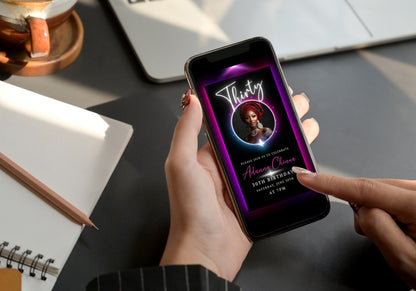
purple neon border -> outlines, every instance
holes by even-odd
[[[235,192],[237,200],[244,215],[257,216],[267,208],[278,208],[280,201],[273,204],[253,211],[249,211],[229,156],[223,139],[220,133],[219,127],[214,115],[208,96],[205,90],[206,86],[231,78],[240,76],[266,67],[270,67],[272,74],[277,86],[278,91],[281,96],[287,96],[286,88],[280,78],[278,69],[274,64],[274,59],[266,58],[259,60],[236,65],[225,69],[217,73],[200,80],[197,82],[198,90],[201,94],[200,97],[205,106],[205,117],[211,124],[213,134],[219,150],[223,158],[223,163],[229,175],[229,180]],[[307,169],[314,171],[316,170],[310,157],[307,146],[300,128],[298,125],[298,120],[296,114],[287,114],[291,125],[294,129],[295,137]],[[289,98],[282,98],[283,104],[286,112],[292,112],[291,108],[292,106]]]

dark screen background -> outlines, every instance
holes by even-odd
[[[280,95],[269,66],[252,72],[206,86],[205,89],[233,166],[245,200],[250,211],[272,204],[307,191],[307,189],[298,183],[295,175],[291,170],[292,166],[306,167],[293,132]],[[234,113],[239,115],[239,105],[247,101],[257,101],[261,103],[266,112],[268,108],[272,113],[262,119],[263,126],[273,129],[273,135],[265,141],[263,145],[248,144],[241,139],[241,135],[233,127],[233,117],[236,124]],[[258,94],[247,94],[244,99],[232,99],[231,103],[226,99],[215,94],[227,86],[230,97],[236,97],[246,93],[248,79],[252,84],[261,84],[263,95],[263,100],[259,101]]]

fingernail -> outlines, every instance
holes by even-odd
[[[181,108],[184,109],[185,107],[189,105],[190,99],[191,89],[189,89],[184,93],[182,94],[181,99]]]
[[[303,92],[299,94],[303,96],[307,99],[308,103],[310,103],[310,100],[306,94],[307,93],[305,93]]]
[[[354,212],[354,213],[358,214],[358,212],[361,207],[361,205],[354,203],[349,202],[350,207],[351,207]]]
[[[293,168],[292,166],[292,171],[296,173],[296,174],[300,174],[315,175],[315,173],[308,170],[304,168],[295,166]]]

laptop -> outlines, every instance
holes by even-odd
[[[160,83],[184,79],[184,63],[190,56],[255,36],[263,36],[271,41],[280,60],[285,61],[353,49],[412,38],[416,36],[415,0],[108,0],[111,7],[123,30],[145,73],[150,80]]]

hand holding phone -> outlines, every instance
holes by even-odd
[[[262,38],[254,38],[188,59],[185,70],[190,85],[195,91],[201,103],[204,115],[204,126],[228,187],[234,206],[242,227],[248,237],[253,241],[301,226],[324,217],[329,212],[329,204],[326,196],[307,189],[298,182],[291,168],[296,165],[316,172],[316,167],[308,144],[303,133],[299,120],[294,109],[282,71],[269,42]]]
[[[207,143],[198,150],[198,137],[202,124],[202,112],[200,104],[196,96],[190,95],[189,104],[184,110],[176,126],[165,168],[169,195],[171,217],[169,235],[160,265],[197,264],[202,265],[213,271],[221,277],[232,281],[240,269],[252,244],[241,228],[229,199],[229,193],[222,178],[212,147]],[[306,119],[301,124],[310,143],[316,138],[319,131],[319,126],[315,119]],[[306,114],[309,108],[309,100],[301,95],[295,95],[292,99],[300,118]]]

